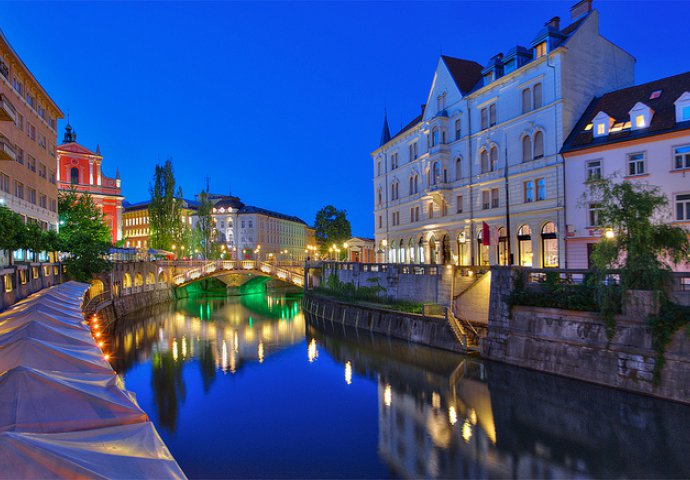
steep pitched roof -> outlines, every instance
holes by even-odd
[[[381,137],[380,142],[380,146],[382,146],[388,142],[391,138],[391,136],[387,118],[387,114],[384,114],[384,120]]]
[[[681,130],[690,129],[690,121],[682,122],[676,122],[675,113],[675,102],[685,92],[690,92],[690,71],[643,84],[614,91],[593,99],[583,115],[567,139],[561,151],[566,152],[607,144],[626,141]],[[602,111],[614,119],[614,125],[630,121],[630,111],[637,102],[645,104],[654,111],[649,127],[637,130],[625,128],[603,137],[594,137],[592,128],[585,130],[586,126],[592,123],[595,116]],[[656,98],[652,98],[654,92],[660,92]]]
[[[451,74],[458,88],[463,96],[472,91],[473,88],[482,77],[482,71],[483,67],[478,63],[473,61],[461,59],[444,55],[441,55],[441,58]]]

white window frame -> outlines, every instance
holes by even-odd
[[[625,176],[627,177],[644,175],[648,173],[646,166],[646,151],[639,151],[637,152],[633,152],[626,154],[626,171]],[[631,164],[635,164],[635,172],[632,174],[630,170]],[[632,156],[642,155],[642,159],[632,159]],[[639,171],[639,167],[640,163],[642,166],[642,172]]]
[[[690,149],[690,144],[684,144],[680,145],[676,145],[671,148],[673,153],[672,157],[672,170],[683,170],[690,169],[690,150],[687,152],[678,153],[677,150],[682,148],[686,148]],[[681,159],[681,165],[679,168],[677,165],[678,157],[682,158]]]
[[[586,181],[595,180],[601,180],[603,177],[603,159],[593,159],[585,161],[585,175]],[[590,175],[593,168],[590,164],[594,163],[597,162],[599,163],[598,167],[597,167],[599,175],[595,177],[596,176]]]
[[[685,192],[681,192],[674,194],[674,217],[676,221],[689,222],[690,220],[690,190]],[[684,214],[682,219],[678,214],[679,212],[679,206],[682,204],[684,207]],[[679,196],[688,196],[688,199],[679,200]]]

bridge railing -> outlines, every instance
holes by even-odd
[[[302,274],[287,270],[271,263],[252,260],[216,260],[204,262],[200,265],[185,272],[177,275],[172,278],[175,285],[181,285],[210,274],[220,271],[236,271],[257,270],[279,279],[303,287],[304,281]],[[179,267],[181,265],[174,265]]]

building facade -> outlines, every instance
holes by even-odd
[[[378,262],[474,265],[511,264],[539,267],[563,267],[565,260],[563,159],[559,153],[565,139],[594,96],[634,84],[634,58],[599,34],[599,13],[591,8],[591,1],[583,0],[572,7],[570,24],[562,28],[558,17],[551,19],[526,47],[518,46],[495,56],[484,66],[472,61],[441,55],[422,114],[392,137],[385,120],[380,147],[372,153],[374,172],[375,232]]]
[[[375,247],[376,243],[374,239],[359,237],[354,237],[345,242],[346,257],[346,261],[350,262],[367,263],[375,263],[376,261]]]
[[[115,179],[104,175],[102,168],[103,158],[98,145],[94,152],[77,143],[77,135],[68,122],[65,131],[62,144],[57,147],[57,178],[59,191],[65,192],[73,189],[78,192],[90,195],[104,216],[104,220],[111,232],[111,240],[113,244],[122,239],[123,235],[122,205],[124,198],[121,191],[121,182],[118,171]]]
[[[125,247],[131,248],[146,249],[151,248],[150,235],[149,210],[150,201],[146,201],[133,204],[125,202],[123,209],[123,238],[125,242]],[[189,228],[193,228],[196,222],[196,216],[198,205],[197,201],[188,200],[184,200],[181,212],[181,222]],[[179,252],[181,256],[192,256],[190,245],[184,248],[188,250],[185,254],[181,244]]]
[[[306,233],[307,227],[306,223],[297,217],[290,216],[253,206],[244,206],[239,210],[235,224],[237,244],[237,251],[241,253],[241,258],[248,259],[255,259],[269,261],[302,261],[306,259]]]
[[[26,221],[39,223],[44,229],[58,230],[56,164],[57,120],[64,117],[62,112],[20,58],[0,30],[0,203],[22,216]]]
[[[567,140],[562,150],[565,161],[565,175],[568,180],[566,192],[567,268],[589,268],[592,248],[606,232],[606,226],[599,221],[597,200],[588,194],[588,183],[604,177],[616,181],[626,180],[659,187],[668,199],[670,207],[665,220],[690,230],[690,72],[611,92],[593,100]]]

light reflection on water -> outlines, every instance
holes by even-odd
[[[307,325],[297,297],[252,295],[233,299],[192,298],[124,321],[112,337],[116,354],[114,365],[156,424],[169,448],[189,477],[222,478],[379,478],[388,476],[414,478],[690,477],[689,451],[690,411],[687,407],[529,371],[518,369],[351,331],[327,324],[321,330]]]

